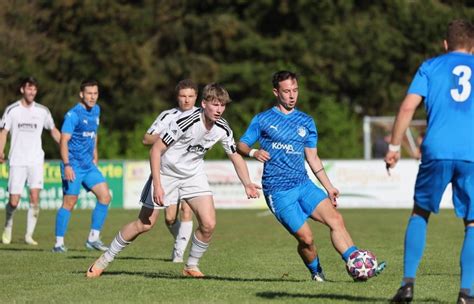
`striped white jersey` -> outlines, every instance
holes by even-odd
[[[162,112],[157,116],[155,120],[152,124],[147,131],[147,134],[153,135],[155,134],[159,134],[163,131],[167,129],[171,121],[178,117],[184,113],[179,107],[176,107]],[[194,107],[193,108],[185,112],[191,111],[192,112],[196,110],[198,108]]]
[[[9,130],[11,138],[9,156],[9,162],[10,166],[29,166],[43,163],[44,159],[44,152],[42,148],[42,143],[41,136],[43,129],[52,130],[55,126],[52,116],[48,108],[38,103],[34,102],[28,107],[23,106],[19,100],[8,106],[5,111],[0,124],[0,128]]]
[[[164,144],[168,146],[167,151],[162,155],[161,164],[161,174],[181,178],[193,176],[204,172],[204,155],[216,142],[221,142],[224,149],[227,154],[231,154],[236,153],[236,146],[233,137],[233,133],[227,121],[222,118],[215,122],[214,126],[208,131],[204,125],[202,109],[199,108],[194,111],[184,113],[170,124],[168,128],[160,134]]]

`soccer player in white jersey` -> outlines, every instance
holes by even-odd
[[[180,200],[185,200],[190,206],[197,218],[199,225],[192,237],[192,245],[188,259],[182,275],[194,277],[205,277],[198,267],[199,261],[208,248],[216,223],[216,217],[212,195],[204,169],[204,155],[215,144],[219,141],[233,164],[237,174],[243,185],[248,198],[259,198],[258,186],[251,182],[246,164],[242,157],[237,153],[232,131],[227,122],[222,117],[227,104],[230,100],[228,92],[220,85],[213,83],[206,86],[203,90],[201,108],[191,112],[186,112],[176,120],[172,121],[167,130],[161,133],[160,137],[153,145],[150,154],[151,175],[142,192],[141,201],[143,205],[137,219],[124,226],[116,236],[107,251],[98,258],[88,269],[86,275],[91,278],[100,276],[109,263],[128,245],[141,234],[150,230],[154,225],[157,219],[159,210],[170,204],[175,204]]]
[[[49,130],[55,141],[59,144],[60,132],[55,126],[52,116],[48,108],[34,101],[38,90],[38,82],[32,77],[27,77],[21,83],[20,90],[22,98],[7,107],[2,118],[0,136],[0,163],[5,162],[4,150],[9,132],[11,137],[9,154],[8,158],[9,164],[9,179],[8,183],[9,201],[6,207],[6,220],[2,238],[3,244],[11,244],[13,221],[13,215],[20,201],[21,195],[26,181],[29,188],[30,196],[30,205],[27,214],[27,225],[25,237],[25,242],[30,245],[39,245],[32,237],[35,229],[39,213],[39,194],[43,186],[43,174],[44,154],[41,137],[43,128]]]
[[[185,112],[196,110],[195,104],[197,99],[198,89],[197,85],[190,79],[184,79],[179,82],[175,89],[178,107],[164,111],[157,117],[143,138],[143,144],[148,145],[154,144],[159,137],[159,134],[167,128],[173,120]],[[193,226],[192,215],[192,211],[188,204],[183,200],[176,205],[172,204],[164,210],[165,214],[165,222],[167,227],[175,240],[171,258],[174,263],[179,263],[183,262],[183,255],[191,237]],[[181,211],[180,219],[176,218],[180,209]]]

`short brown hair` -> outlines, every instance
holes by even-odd
[[[175,95],[178,96],[181,89],[193,89],[195,92],[197,96],[198,92],[198,86],[190,79],[184,79],[180,81],[179,81],[175,88]]]
[[[30,85],[33,86],[38,87],[38,82],[34,77],[30,76],[29,76],[22,79],[21,80],[20,84],[20,88],[24,88],[26,85]]]
[[[99,87],[99,84],[97,80],[93,79],[87,79],[82,81],[80,87],[80,91],[83,92],[86,87],[96,86]]]
[[[205,101],[212,101],[217,99],[220,102],[226,104],[230,102],[231,102],[230,96],[229,95],[226,89],[221,85],[217,83],[212,83],[205,86],[202,93],[202,100]]]
[[[464,48],[470,50],[474,45],[474,29],[472,24],[465,20],[457,19],[450,22],[448,26],[446,37],[446,41],[448,45],[448,51],[452,51],[458,49]]]

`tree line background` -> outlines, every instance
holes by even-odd
[[[99,157],[104,158],[144,159],[148,157],[148,148],[140,144],[143,134],[160,111],[175,106],[174,87],[182,78],[191,78],[201,87],[210,82],[220,82],[227,88],[233,101],[228,107],[224,115],[234,129],[236,141],[242,135],[253,115],[274,105],[271,78],[275,71],[285,69],[295,71],[299,76],[299,108],[313,116],[319,131],[318,151],[322,158],[363,158],[362,117],[366,115],[394,115],[419,64],[425,59],[443,53],[442,43],[448,21],[457,18],[474,19],[474,6],[471,1],[411,0],[389,0],[381,1],[359,0],[155,0],[130,1],[108,0],[64,0],[42,1],[0,0],[0,105],[2,109],[19,98],[18,82],[21,77],[32,75],[38,79],[40,84],[37,100],[50,108],[57,126],[61,126],[64,114],[78,101],[79,84],[85,78],[96,78],[101,84],[99,103],[102,109],[99,137]],[[59,158],[59,151],[48,135],[43,135],[46,158]],[[208,158],[224,158],[223,149],[212,149]],[[418,111],[417,118],[423,118],[423,111]]]

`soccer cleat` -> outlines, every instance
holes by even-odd
[[[201,272],[197,266],[186,266],[183,270],[183,275],[188,277],[201,278],[205,277],[205,275]]]
[[[312,280],[318,282],[325,282],[326,280],[323,272],[318,272],[313,275],[312,276]]]
[[[180,250],[173,249],[172,256],[172,262],[175,263],[183,263],[184,259],[183,255],[184,256],[183,252],[179,251]]]
[[[29,245],[32,245],[37,246],[38,244],[39,243],[35,241],[32,237],[33,236],[27,235],[25,235],[25,243]]]
[[[11,243],[12,229],[10,228],[5,227],[2,236],[2,243],[5,244],[9,244]]]
[[[63,245],[59,246],[57,246],[53,247],[52,252],[55,253],[65,253],[69,250]]]
[[[375,276],[377,276],[381,274],[386,267],[386,263],[387,262],[383,261],[381,262],[380,262],[375,270]]]
[[[474,304],[474,297],[472,296],[467,295],[466,293],[460,292],[458,296],[457,303],[458,304]]]
[[[414,293],[414,284],[412,283],[406,283],[405,285],[399,288],[397,292],[391,300],[390,303],[409,303],[412,301]]]
[[[90,242],[88,239],[85,244],[86,248],[90,250],[105,251],[109,248],[108,247],[104,245],[102,241],[100,240],[96,240],[98,241]]]
[[[103,254],[88,268],[88,269],[86,273],[86,277],[91,278],[95,278],[100,277],[103,272],[107,267],[109,263],[105,258]]]

